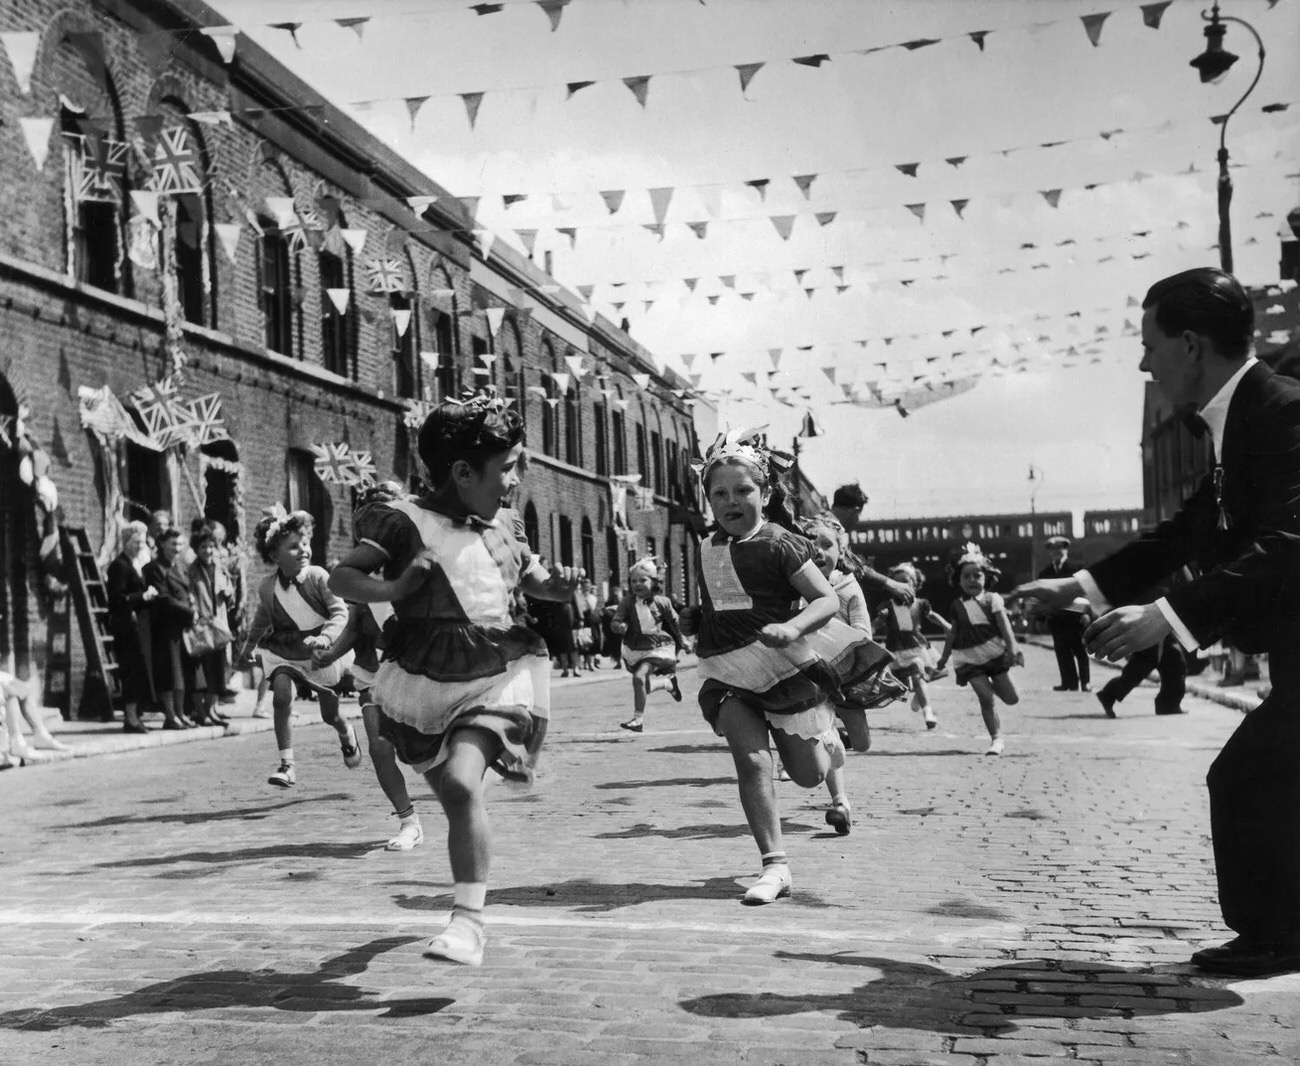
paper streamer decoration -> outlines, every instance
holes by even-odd
[[[49,153],[49,143],[54,124],[54,119],[22,117],[19,121],[27,146],[35,162],[38,172],[43,169]]]
[[[39,47],[40,32],[11,32],[0,34],[0,43],[9,57],[20,92],[25,96],[31,93],[31,79]]]
[[[242,228],[238,223],[215,223],[214,228],[223,249],[228,259],[233,265],[236,261],[236,254]]]

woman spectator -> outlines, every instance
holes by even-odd
[[[106,576],[110,630],[113,637],[124,710],[123,730],[130,733],[144,733],[149,730],[139,717],[141,705],[150,706],[157,701],[153,684],[150,639],[152,606],[159,592],[146,582],[141,572],[150,555],[147,544],[148,530],[143,522],[129,522],[124,529],[121,552],[108,566]]]
[[[602,640],[600,602],[594,583],[590,578],[584,577],[575,595],[575,644],[581,655],[584,669],[593,670],[598,667]]]
[[[227,570],[218,557],[218,543],[213,528],[206,524],[191,536],[190,544],[196,559],[188,566],[187,577],[196,622],[216,621],[219,625],[228,627],[228,609],[235,595]],[[195,719],[198,725],[224,725],[228,720],[216,710],[216,704],[226,680],[226,646],[196,655],[190,670],[195,673]]]
[[[610,659],[615,669],[619,668],[622,656],[622,635],[614,632],[611,625],[615,613],[622,599],[623,593],[622,587],[611,582],[601,615],[601,653]]]
[[[183,647],[183,633],[195,620],[191,595],[184,569],[177,562],[180,550],[180,531],[168,527],[156,536],[157,557],[145,567],[143,577],[156,591],[151,622],[151,641],[154,687],[163,706],[164,718],[163,729],[174,730],[194,727],[196,723],[186,717],[184,704],[187,676],[192,669]]]

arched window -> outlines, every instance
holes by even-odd
[[[526,439],[527,429],[527,405],[523,382],[523,368],[522,349],[517,325],[512,321],[505,321],[498,337],[498,354],[501,365],[500,379],[503,383],[503,393],[506,397],[515,399],[515,406],[522,420]]]
[[[313,517],[312,550],[313,558],[317,565],[328,566],[330,536],[334,511],[332,498],[322,481],[315,474],[315,457],[312,452],[300,449],[289,449],[286,459],[287,490],[286,494],[288,511],[305,510]]]
[[[637,460],[637,471],[641,476],[640,486],[649,487],[651,483],[650,479],[651,473],[648,458],[646,434],[644,425],[638,422],[635,427],[636,456]]]
[[[219,522],[226,528],[227,543],[233,544],[241,538],[244,517],[240,505],[240,485],[242,470],[236,445],[231,440],[217,440],[200,446],[200,468],[203,473],[204,517],[210,521]]]
[[[596,575],[595,566],[595,548],[593,531],[590,519],[584,515],[581,523],[580,532],[580,547],[581,565],[590,579],[595,580]]]
[[[621,548],[621,543],[614,530],[613,526],[606,526],[606,553],[609,572],[608,576],[611,587],[621,582],[621,568],[620,564]]]
[[[608,425],[607,404],[601,400],[596,400],[593,404],[593,436],[595,453],[594,458],[595,473],[600,476],[605,476],[609,474],[608,441]]]
[[[527,542],[531,552],[535,555],[540,555],[540,528],[537,510],[533,502],[529,501],[526,505],[524,511],[524,529]]]
[[[169,242],[176,275],[176,296],[184,320],[202,326],[214,326],[217,302],[213,293],[216,274],[215,248],[212,238],[211,158],[202,127],[187,116],[193,108],[187,101],[175,95],[161,96],[149,113],[162,113],[162,127],[153,146],[153,184],[166,194],[163,198],[170,206],[170,233],[164,235]]]
[[[439,264],[431,270],[428,281],[429,289],[424,296],[429,308],[427,338],[437,356],[434,373],[437,398],[459,397],[461,390],[460,371],[458,364],[456,295],[450,275],[444,265]],[[424,371],[420,369],[422,381]]]
[[[292,190],[287,175],[277,161],[269,157],[264,160],[258,176],[260,198],[266,203],[266,212],[257,218],[262,233],[258,241],[257,281],[263,318],[265,346],[270,350],[289,357],[302,357],[301,293],[302,271],[300,252],[305,243],[297,238],[301,232],[300,223],[292,206]]]
[[[565,566],[574,566],[574,555],[573,532],[571,519],[566,515],[561,515],[558,520],[559,532],[559,562]]]
[[[612,452],[612,473],[617,476],[632,473],[628,468],[626,452],[625,407],[628,402],[620,397],[615,400],[614,408],[611,412],[611,430],[613,443]]]
[[[339,232],[348,225],[340,211],[334,225],[323,238],[318,258],[321,317],[322,361],[326,369],[341,376],[357,378],[356,360],[358,333],[357,323],[358,309],[355,304],[354,265],[352,250]]]
[[[412,312],[412,297],[406,292],[391,292],[389,296],[389,310],[391,322],[394,393],[401,398],[416,398],[418,393],[417,368],[416,317]]]
[[[565,438],[565,461],[575,466],[582,466],[581,427],[579,412],[580,400],[576,384],[571,384],[565,395],[565,418],[564,422]]]
[[[554,456],[558,454],[556,400],[554,395],[555,385],[551,376],[555,366],[555,358],[553,349],[548,340],[544,341],[541,350],[542,373],[542,387],[547,391],[542,407],[542,449],[545,454]]]

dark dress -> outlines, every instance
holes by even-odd
[[[193,667],[182,645],[183,633],[194,620],[192,599],[184,567],[178,562],[170,568],[164,568],[157,560],[144,567],[144,579],[160,593],[153,602],[151,641],[154,688],[160,692],[188,689]]]
[[[152,672],[151,624],[151,601],[146,601],[144,595],[149,586],[130,558],[120,555],[109,564],[106,575],[110,630],[113,637],[123,701],[128,704],[147,705],[156,701]]]

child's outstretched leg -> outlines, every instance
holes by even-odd
[[[830,799],[830,805],[825,814],[825,822],[834,828],[838,835],[848,835],[851,830],[852,820],[843,767],[832,767],[826,774],[826,784]]]
[[[871,740],[869,725],[865,710],[848,707],[836,707],[836,713],[843,728],[843,733],[847,738],[847,746],[852,748],[856,752],[865,752],[870,750]]]
[[[758,880],[742,896],[742,903],[753,905],[769,903],[790,893],[791,883],[788,861],[785,854],[773,780],[773,768],[766,720],[761,712],[734,698],[727,698],[720,708],[718,722],[732,755],[737,774],[740,799],[748,823],[762,858],[763,870]]]
[[[925,681],[922,673],[918,672],[911,675],[911,687],[914,695],[911,702],[913,709],[922,713],[927,730],[934,730],[938,724],[929,700]]]
[[[272,676],[271,684],[274,727],[280,758],[279,768],[268,779],[268,783],[285,788],[292,787],[296,782],[292,734],[292,713],[293,679],[287,671],[282,670]]]
[[[483,915],[491,851],[491,831],[484,801],[484,773],[501,751],[500,739],[489,732],[467,726],[456,731],[443,742],[451,746],[448,760],[425,775],[444,809],[448,822],[448,847],[454,882],[453,910],[448,926],[426,947],[425,956],[476,966],[482,964],[485,942]]]
[[[646,705],[649,693],[652,689],[650,683],[651,663],[643,661],[635,666],[632,675],[632,684],[634,707],[634,714],[630,720],[620,723],[622,728],[639,733],[643,731]]]
[[[255,718],[264,718],[273,716],[273,710],[267,707],[267,695],[270,682],[264,670],[257,686],[255,707],[251,715]]]
[[[404,774],[398,765],[394,747],[379,731],[379,708],[362,696],[362,715],[372,762],[377,780],[399,819],[399,833],[386,843],[386,850],[409,850],[423,842],[423,830],[408,791]]]
[[[336,693],[320,689],[317,695],[321,720],[334,728],[339,736],[343,759],[346,767],[350,769],[357,768],[361,762],[361,751],[353,727],[339,712],[339,699]]]
[[[970,683],[978,698],[983,719],[990,736],[990,745],[984,754],[989,755],[1001,755],[1004,749],[1000,721],[995,705],[995,692],[1008,703],[1016,703],[1019,699],[1012,684],[1009,691],[1011,699],[1006,700],[999,688],[1004,688],[997,683],[1004,680],[1009,681],[1005,674],[996,679],[980,676],[973,677]]]

